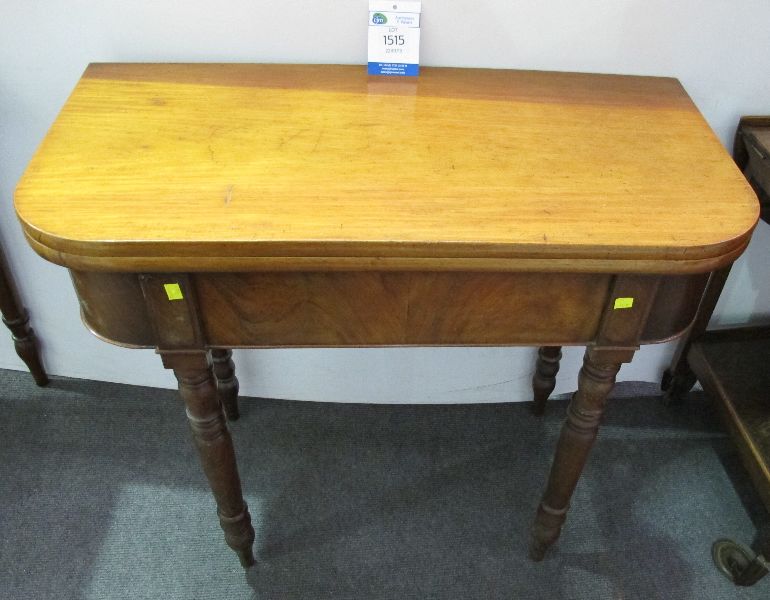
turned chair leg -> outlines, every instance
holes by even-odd
[[[621,363],[612,361],[615,357],[612,352],[605,354],[600,349],[588,348],[578,379],[578,388],[568,408],[568,415],[560,434],[546,490],[538,509],[532,533],[529,556],[536,561],[542,560],[546,551],[558,538],[569,507],[569,503],[597,434],[606,399],[613,387]]]
[[[179,392],[186,405],[186,411],[203,468],[216,501],[220,524],[224,532],[227,544],[235,551],[244,567],[254,565],[254,559],[252,547],[255,536],[247,506],[243,498],[233,445],[222,410],[208,353],[202,352],[189,352],[161,353],[165,367],[173,369],[179,384]]]
[[[218,394],[228,420],[233,421],[237,420],[240,416],[239,412],[238,401],[239,383],[235,373],[235,367],[232,358],[232,351],[228,349],[212,349],[211,354],[213,362],[213,368],[217,383]]]
[[[532,412],[536,415],[543,415],[547,400],[554,389],[562,355],[560,346],[544,346],[539,348],[535,371],[532,381],[533,395],[533,402],[531,408]]]
[[[42,364],[37,347],[37,341],[33,331],[29,326],[29,318],[26,310],[18,301],[15,290],[7,272],[4,257],[0,251],[0,311],[2,315],[2,320],[6,327],[11,331],[16,352],[28,368],[38,386],[45,386],[50,382]]]

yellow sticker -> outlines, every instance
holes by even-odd
[[[630,297],[620,297],[615,299],[614,304],[614,309],[621,309],[632,308],[634,299]]]
[[[164,286],[165,291],[169,300],[179,300],[183,299],[183,295],[179,283],[165,283]]]

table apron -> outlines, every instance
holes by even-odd
[[[95,335],[115,344],[138,347],[302,347],[474,345],[583,345],[596,341],[603,315],[612,308],[614,286],[619,276],[607,274],[476,272],[281,272],[137,274],[71,271],[84,322]],[[681,334],[693,319],[708,278],[707,274],[664,276],[635,276],[644,287],[646,280],[656,291],[645,295],[652,307],[635,305],[621,310],[650,310],[639,343],[658,342]],[[182,298],[169,298],[164,284],[179,284]],[[179,322],[179,334],[172,331]]]

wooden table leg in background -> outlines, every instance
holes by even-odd
[[[541,415],[544,413],[546,402],[553,391],[556,383],[556,376],[559,370],[559,363],[562,357],[560,346],[544,346],[539,348],[535,371],[532,381],[533,393],[533,397],[532,412],[536,415]]]
[[[185,403],[188,418],[204,470],[215,498],[220,522],[227,543],[237,554],[242,565],[246,567],[255,564],[252,547],[255,536],[247,506],[243,498],[234,450],[217,391],[216,384],[208,354],[204,351],[184,352],[160,353],[165,367],[172,369],[178,381],[180,394]]]
[[[232,357],[232,351],[228,349],[212,349],[211,354],[213,362],[214,373],[216,377],[218,393],[226,416],[229,421],[236,421],[239,417],[238,397],[239,387],[239,383],[235,373],[235,367]]]
[[[0,307],[3,322],[12,333],[15,349],[18,355],[27,366],[38,386],[44,386],[48,384],[49,380],[42,365],[37,347],[37,342],[33,330],[28,326],[29,318],[26,309],[20,304],[8,273],[6,262],[4,256],[0,250]]]
[[[665,372],[660,386],[665,393],[664,399],[666,403],[673,403],[681,401],[683,396],[689,392],[695,384],[697,379],[688,363],[687,357],[693,342],[704,334],[728,277],[730,270],[730,266],[711,273],[710,277],[696,316],[689,330],[681,340],[674,355],[670,366]]]
[[[578,379],[578,388],[569,406],[566,420],[562,428],[545,493],[538,508],[530,546],[530,557],[537,561],[542,560],[546,551],[558,538],[569,507],[569,503],[597,434],[607,397],[614,385],[616,375],[622,363],[631,361],[634,350],[588,347]]]

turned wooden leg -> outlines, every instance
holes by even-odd
[[[20,304],[17,299],[16,294],[6,270],[4,257],[0,253],[0,312],[2,312],[2,321],[11,332],[16,352],[31,372],[37,385],[44,386],[48,384],[49,380],[41,362],[37,347],[37,342],[33,330],[28,326],[29,318],[27,312]]]
[[[232,358],[232,351],[228,349],[212,349],[211,352],[213,363],[213,367],[217,382],[218,394],[228,420],[233,421],[239,418],[238,396],[239,386],[239,382],[235,375],[235,367]]]
[[[661,389],[665,392],[664,401],[668,404],[681,402],[684,397],[696,383],[697,378],[690,367],[688,361],[688,354],[693,342],[703,335],[706,330],[729,274],[731,267],[727,267],[711,274],[696,316],[689,330],[681,340],[674,355],[670,367],[665,371],[661,384]]]
[[[203,467],[216,501],[219,518],[228,545],[237,553],[242,565],[246,567],[254,564],[252,546],[255,536],[247,506],[243,498],[233,445],[222,410],[208,354],[202,352],[188,352],[162,353],[164,365],[173,370],[178,381],[180,394],[185,403],[188,418]]]
[[[556,380],[556,375],[559,370],[559,362],[562,356],[560,346],[544,346],[539,348],[535,371],[532,381],[533,397],[532,412],[537,415],[543,415],[547,400],[555,388]]]
[[[578,379],[578,389],[572,398],[556,449],[546,490],[536,516],[530,547],[530,557],[537,561],[542,560],[546,551],[558,538],[569,507],[569,502],[595,439],[607,396],[613,387],[616,375],[620,367],[620,361],[616,361],[617,355],[611,351],[607,352],[594,348],[588,348]]]
[[[49,383],[49,379],[42,365],[37,348],[37,342],[33,331],[28,325],[28,316],[25,310],[20,317],[15,319],[9,319],[3,316],[2,320],[11,332],[16,352],[28,368],[38,386],[44,386]]]

